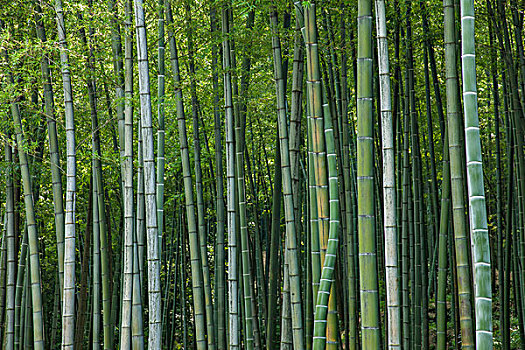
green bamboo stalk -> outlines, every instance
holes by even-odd
[[[75,274],[75,240],[76,236],[75,229],[76,174],[75,128],[73,114],[68,114],[66,118],[67,159],[66,205],[65,230],[64,265],[64,288],[63,325],[63,333],[62,348],[73,349],[75,329]]]
[[[124,189],[129,197],[131,192],[131,198],[127,198],[131,206],[133,205],[133,43],[132,14],[132,0],[126,1],[126,23],[125,54],[125,119],[124,132],[126,141],[125,142],[126,185],[129,187]],[[142,286],[143,276],[143,249],[141,245],[144,236],[134,227],[133,208],[131,207],[131,217],[129,222],[124,224],[131,226],[133,237],[133,278],[131,314],[132,314],[131,328],[132,346],[135,349],[143,349],[144,345],[143,322],[143,306],[142,302],[143,298]]]
[[[282,293],[281,318],[281,327],[280,346],[280,350],[293,350],[293,340],[292,329],[291,312],[290,289],[289,266],[287,262],[288,258],[287,246],[285,241],[283,252],[283,285],[281,295]]]
[[[247,349],[253,349],[255,339],[255,334],[252,304],[253,297],[252,294],[252,278],[250,273],[251,269],[250,255],[248,237],[248,228],[246,208],[246,191],[244,171],[244,159],[243,157],[245,144],[244,143],[244,127],[240,117],[237,115],[235,125],[235,153],[236,175],[239,226],[241,246],[241,261],[243,273],[241,274],[243,287],[243,291],[245,332],[245,345]]]
[[[136,231],[135,233],[137,238],[140,280],[144,282],[145,275],[144,271],[145,265],[144,261],[145,245],[145,210],[144,187],[144,176],[143,159],[142,136],[141,132],[137,132],[137,156],[138,160],[137,169],[137,188],[136,211]],[[138,118],[138,130],[141,130],[141,125],[140,118]]]
[[[336,103],[341,101],[334,100],[333,94],[329,88],[330,84],[325,83],[326,89],[325,93],[327,100],[323,107],[325,115],[330,116],[332,120],[336,165],[335,175],[338,183],[338,199],[343,197],[344,189],[342,170],[342,164],[339,137],[339,116],[334,112],[337,108]],[[338,316],[339,318],[338,308],[337,293],[341,293],[341,286],[332,284],[331,291],[331,297],[328,306],[329,309],[327,319],[328,332],[327,333],[327,349],[337,349],[340,341],[339,323]],[[346,217],[345,213],[346,209],[343,201],[339,201],[339,222],[340,229],[345,230],[346,226]],[[332,59],[327,66],[328,71],[331,72],[330,62],[337,62],[337,58],[334,54]],[[328,79],[334,81],[335,86],[339,85],[338,79]],[[342,316],[344,326],[344,317],[343,310],[340,311]],[[335,99],[339,99],[336,94]],[[336,280],[341,280],[339,276]],[[334,75],[330,73],[327,76]],[[325,81],[326,83],[326,74]]]
[[[431,229],[427,232],[428,225],[425,221],[425,213],[432,209],[425,208],[424,198],[430,198],[430,190],[428,186],[425,186],[423,171],[423,165],[420,157],[418,171],[419,169],[419,191],[423,199],[420,212],[419,213],[421,241],[420,251],[421,253],[421,330],[421,340],[422,338],[421,346],[423,350],[428,350],[430,345],[429,332],[429,300],[430,296],[427,293],[429,289],[428,275],[429,247],[430,235],[434,236],[433,230]],[[428,170],[428,157],[425,162],[425,165]],[[423,133],[423,143],[425,143],[425,137]],[[426,151],[424,156],[428,156]],[[427,194],[425,195],[425,187]]]
[[[4,344],[5,337],[6,333],[6,323],[7,314],[6,316],[7,280],[7,211],[7,206],[3,216],[2,235],[0,251],[0,318],[0,326],[2,330],[2,333],[0,337],[0,343]],[[6,171],[2,172],[6,175]],[[6,207],[7,205],[7,197],[6,199]]]
[[[492,302],[491,279],[490,249],[486,210],[481,147],[477,103],[476,68],[475,55],[474,20],[474,2],[470,0],[462,0],[461,5],[461,29],[463,84],[463,97],[464,103],[467,176],[470,218],[471,240],[473,251],[474,277],[474,293],[476,328],[476,339],[477,349],[492,349],[493,345],[492,330]]]
[[[281,245],[281,232],[280,227],[282,183],[282,178],[281,155],[279,137],[279,129],[277,128],[276,133],[274,167],[274,183],[272,198],[270,239],[267,245],[269,246],[268,283],[268,301],[267,320],[272,320],[276,318],[277,312],[278,290],[280,283],[281,270],[280,265],[280,258],[279,254]],[[275,337],[276,322],[268,322],[266,329],[266,347],[268,350],[273,349],[277,337]]]
[[[25,314],[26,306],[25,308],[27,287],[25,281],[26,283],[25,269],[27,266],[27,255],[25,258],[25,262],[21,263],[24,265],[24,272],[20,278],[20,286],[17,285],[17,289],[20,288],[20,304],[16,306],[19,308],[19,312],[17,320],[17,324],[15,326],[15,349],[23,349],[24,340],[23,336],[24,328]]]
[[[301,218],[300,179],[300,149],[302,141],[301,125],[303,109],[302,107],[304,68],[304,46],[302,32],[304,29],[304,15],[297,7],[298,1],[295,1],[296,15],[296,23],[295,27],[294,40],[292,80],[292,87],[290,107],[289,141],[290,155],[291,173],[293,186],[292,188],[294,204],[294,217],[298,235],[301,236],[302,228]]]
[[[132,343],[131,324],[136,317],[133,317],[132,302],[134,293],[133,286],[133,270],[135,259],[138,263],[138,256],[134,256],[134,243],[135,239],[134,224],[133,169],[133,40],[131,2],[126,0],[125,10],[126,12],[125,35],[125,71],[124,94],[125,99],[124,104],[124,126],[121,134],[124,139],[123,182],[124,192],[124,197],[123,201],[124,207],[124,230],[123,245],[124,245],[122,269],[121,309],[120,346],[121,349],[131,349]]]
[[[111,43],[113,63],[113,67],[116,79],[115,83],[115,97],[117,104],[116,110],[117,114],[118,129],[119,141],[120,141],[119,146],[121,147],[120,154],[123,158],[123,152],[124,142],[123,138],[124,126],[124,75],[122,55],[122,45],[120,33],[120,27],[117,4],[115,0],[108,0],[108,10],[111,15]]]
[[[216,176],[216,207],[217,219],[216,242],[216,252],[215,259],[216,263],[215,278],[216,293],[217,293],[215,306],[217,310],[217,346],[220,350],[226,348],[226,305],[225,282],[225,252],[224,245],[225,221],[223,168],[222,149],[221,118],[219,108],[219,88],[218,65],[218,45],[212,45],[212,73],[214,96],[214,121]],[[215,6],[210,8],[211,28],[212,35],[216,36],[218,32],[217,23],[217,12]]]
[[[347,348],[354,350],[357,345],[357,317],[355,269],[354,244],[355,231],[356,227],[354,224],[355,212],[353,192],[354,186],[354,180],[352,176],[350,154],[350,129],[348,117],[349,102],[346,91],[348,91],[347,64],[347,56],[345,50],[341,50],[341,89],[343,92],[341,95],[342,121],[341,119],[342,143],[342,157],[344,193],[344,199],[346,207],[346,232],[344,237],[346,249],[346,262],[345,266],[347,275],[347,302],[348,325]],[[341,47],[346,47],[346,8],[344,3],[341,3],[341,19],[340,23],[341,41]]]
[[[325,138],[328,163],[330,209],[330,233],[328,241],[328,245],[322,269],[319,288],[317,297],[314,326],[313,345],[313,349],[323,349],[326,347],[334,347],[334,340],[327,332],[327,324],[331,320],[327,320],[329,299],[334,290],[332,283],[334,278],[335,261],[339,243],[338,233],[339,229],[339,196],[335,145],[334,130],[332,123],[330,110],[326,99],[323,95]],[[337,329],[337,325],[332,325],[333,329]],[[332,299],[335,300],[332,295]]]
[[[165,95],[165,35],[164,24],[165,0],[158,0],[158,67],[157,82],[158,86],[157,95],[157,115],[158,119],[157,140],[157,167],[156,190],[157,212],[158,236],[159,242],[162,242],[162,237],[164,230],[164,184],[165,162],[165,109],[164,105]],[[159,245],[159,254],[162,254],[162,245]]]
[[[449,218],[450,208],[450,165],[448,147],[448,134],[446,124],[443,151],[443,168],[442,172],[443,176],[442,194],[441,201],[439,234],[438,247],[439,245],[438,272],[438,286],[436,298],[437,319],[436,324],[437,341],[436,350],[445,350],[447,346],[447,314],[446,295],[447,273],[447,241],[448,229],[450,222]]]
[[[312,285],[312,269],[311,242],[311,238],[310,225],[307,225],[306,235],[305,240],[306,240],[305,249],[306,252],[305,257],[305,266],[306,270],[305,287],[304,286],[305,294],[305,337],[306,349],[311,350],[313,341],[313,311],[314,307]],[[306,218],[309,218],[310,214],[310,207],[306,201],[303,203],[305,210]]]
[[[316,296],[318,292],[321,272],[321,262],[319,236],[319,219],[317,205],[317,188],[315,176],[314,165],[313,136],[312,137],[313,119],[311,116],[310,98],[309,96],[311,92],[307,91],[307,102],[308,148],[308,182],[309,204],[310,211],[309,216],[309,220],[311,243],[312,273],[312,295]],[[312,299],[314,311],[315,309],[315,303]]]
[[[435,283],[434,277],[435,273],[436,263],[435,264],[439,238],[434,239],[436,235],[439,235],[439,224],[437,219],[440,215],[439,212],[437,182],[437,176],[434,146],[434,132],[432,116],[432,105],[431,101],[428,62],[428,48],[426,48],[424,52],[425,80],[425,95],[427,122],[427,129],[429,154],[426,154],[427,164],[428,169],[428,159],[430,162],[430,170],[431,182],[429,188],[429,199],[431,210],[430,224],[428,226],[430,231],[428,236],[429,240],[427,245],[431,248],[428,253],[431,256],[429,278],[421,281],[429,286],[427,290],[429,297],[433,294]],[[427,294],[423,293],[424,298]],[[426,242],[424,239],[422,243]],[[425,330],[429,328],[424,328]]]
[[[255,225],[254,238],[254,250],[256,283],[252,285],[254,289],[252,293],[256,296],[252,300],[254,313],[253,317],[259,321],[254,325],[259,328],[257,329],[262,347],[265,337],[266,314],[268,309],[267,304],[268,300],[267,293],[267,280],[264,268],[262,232],[262,226],[258,224],[259,225]],[[245,147],[246,169],[250,183],[250,188],[254,199],[253,212],[255,222],[260,223],[261,221],[261,211],[256,184],[255,185],[254,172],[252,171],[248,147]]]
[[[189,61],[190,88],[192,108],[194,156],[195,170],[195,182],[197,215],[197,225],[200,248],[205,303],[208,340],[208,350],[215,350],[215,324],[213,312],[213,302],[211,290],[211,284],[208,259],[207,236],[205,226],[205,208],[203,190],[203,180],[201,160],[201,148],[199,131],[200,125],[199,117],[200,109],[197,93],[194,54],[194,48],[191,9],[189,2],[186,5],[186,14],[188,18],[187,29]]]
[[[410,165],[408,169],[408,207],[407,211],[408,219],[408,266],[409,290],[410,298],[409,302],[410,332],[409,336],[411,349],[416,348],[415,339],[415,330],[416,326],[415,322],[416,308],[416,299],[415,295],[416,283],[415,267],[416,263],[415,251],[414,206],[413,181],[414,174],[413,173],[413,158],[408,152],[406,156],[412,158],[412,161],[409,160]],[[409,120],[407,128],[408,129],[406,137],[407,137],[410,144],[410,128],[411,122],[410,118],[409,105],[408,88],[405,90],[406,108],[405,117]],[[408,72],[406,72],[406,80],[407,78],[406,86],[408,87]]]
[[[244,284],[242,283],[243,277],[242,260],[241,256],[241,252],[239,249],[237,259],[242,262],[239,265],[237,280],[240,281],[237,292],[239,296],[239,321],[241,325],[241,335],[244,335],[242,340],[247,341],[244,339],[250,335],[246,335],[246,321],[244,303]],[[240,243],[240,231],[237,231],[237,239]],[[236,209],[236,212],[238,212],[238,201],[235,205]],[[239,228],[239,220],[240,219],[236,218],[237,223],[236,223]],[[236,192],[236,198],[238,196]]]
[[[240,118],[236,118],[235,137],[236,143],[235,148],[236,160],[235,158],[236,168],[237,194],[238,198],[239,225],[241,246],[241,262],[243,271],[242,275],[245,324],[245,345],[247,349],[252,349],[255,341],[255,328],[253,315],[255,311],[252,307],[252,303],[253,299],[252,290],[251,264],[250,257],[247,216],[246,209],[246,191],[244,171],[244,161],[243,157],[244,151],[244,136],[241,136],[244,132],[240,130],[242,128]]]
[[[178,266],[181,264],[180,259],[181,255],[180,244],[181,240],[180,235],[182,230],[181,228],[182,222],[181,217],[182,207],[178,205],[178,210],[174,210],[173,216],[175,222],[175,216],[178,220],[174,224],[172,230],[172,246],[175,246],[175,264],[173,270],[173,287],[172,310],[173,310],[172,315],[170,327],[167,331],[174,336],[168,338],[168,348],[172,348],[175,346],[173,344],[175,340],[175,333],[177,309],[177,294],[179,285],[178,278]],[[178,228],[178,231],[175,229]],[[178,211],[178,215],[176,215]]]
[[[409,128],[410,122],[407,110],[408,104],[404,102],[403,115],[403,149],[402,194],[402,230],[401,235],[402,245],[401,249],[402,277],[402,302],[403,308],[402,312],[403,328],[403,348],[409,349],[411,328],[409,292],[409,219],[409,208],[408,204],[409,200],[410,185],[409,160]],[[403,88],[401,80],[400,85],[401,95],[403,95]]]
[[[277,33],[277,13],[274,8],[270,13],[270,20],[272,31],[272,47],[274,63],[274,76],[276,84],[277,109],[279,128],[279,136],[281,156],[281,163],[283,179],[283,195],[285,212],[286,232],[286,248],[285,260],[288,266],[292,323],[294,348],[303,349],[304,347],[303,315],[302,311],[301,284],[300,277],[301,269],[299,264],[297,235],[295,225],[292,185],[292,179],[290,165],[290,156],[285,104],[285,82],[282,69],[283,67],[282,60],[280,39]]]
[[[138,254],[138,246],[136,236],[134,236],[133,243],[133,278],[132,321],[131,327],[132,343],[132,348],[138,350],[144,350],[143,318],[142,313],[143,313],[142,298],[142,288],[141,284]]]
[[[26,317],[27,309],[27,290],[28,292],[27,283],[29,271],[26,270],[29,269],[29,264],[28,259],[26,254],[24,265],[25,267],[24,273],[21,278],[21,295],[20,314],[19,325],[18,338],[19,336],[18,342],[18,346],[14,345],[16,349],[24,349],[25,342],[27,333],[26,326],[28,318]]]
[[[110,277],[110,249],[108,239],[108,229],[105,212],[106,209],[103,188],[100,139],[96,106],[96,98],[93,87],[90,80],[88,87],[90,98],[92,125],[92,151],[94,175],[93,181],[97,183],[97,199],[96,203],[98,204],[99,220],[100,247],[101,261],[102,302],[103,308],[104,346],[104,350],[108,350],[112,349],[114,332],[111,321],[111,300]]]
[[[3,345],[6,350],[14,350],[15,308],[15,292],[16,260],[17,252],[15,252],[15,229],[14,198],[13,175],[13,169],[12,150],[10,145],[6,143],[4,147],[5,153],[5,160],[7,164],[6,185],[6,212],[7,224],[5,236],[7,255],[7,267],[6,290],[6,302],[5,335],[3,338]]]
[[[178,128],[179,132],[180,147],[183,170],[185,199],[187,215],[191,265],[194,306],[195,327],[196,333],[195,340],[198,349],[206,349],[205,305],[201,259],[201,253],[199,249],[199,241],[196,218],[195,207],[193,199],[193,190],[188,145],[188,141],[186,131],[186,125],[182,95],[182,91],[177,48],[173,31],[171,27],[173,24],[173,17],[170,3],[166,3],[167,15],[167,19],[170,26],[168,30],[170,48],[171,62],[175,86]],[[213,332],[208,332],[208,336],[213,338]]]
[[[72,91],[72,86],[69,68],[69,59],[67,51],[67,41],[61,0],[55,0],[55,7],[57,14],[57,24],[61,49],[61,60],[64,96],[66,129],[67,166],[66,175],[66,201],[65,220],[64,243],[64,267],[63,288],[62,329],[62,349],[73,349],[75,336],[75,239],[76,235],[75,230],[76,165],[75,132]]]
[[[419,143],[418,128],[418,124],[415,95],[415,87],[414,64],[412,41],[411,2],[407,2],[406,19],[407,24],[406,35],[407,84],[406,89],[408,98],[407,103],[410,117],[411,137],[412,175],[412,182],[413,200],[408,203],[413,205],[413,210],[410,215],[413,215],[413,228],[414,234],[409,237],[414,240],[413,260],[414,258],[413,270],[414,276],[412,288],[413,294],[412,302],[414,306],[413,313],[413,341],[417,349],[421,348],[422,340],[422,319],[421,315],[422,305],[422,283],[421,228],[421,212],[422,208],[421,199],[422,195],[420,170],[421,158]]]
[[[264,268],[262,232],[263,226],[259,224],[255,226],[255,230],[253,235],[254,245],[254,249],[255,269],[254,273],[256,276],[256,283],[252,284],[255,297],[251,300],[255,305],[253,306],[254,312],[254,318],[259,321],[255,324],[258,328],[259,338],[262,346],[264,346],[266,318],[266,314],[268,309],[267,302],[268,302],[267,289],[267,279]],[[255,174],[251,167],[250,156],[248,151],[248,147],[245,148],[246,166],[246,172],[248,176],[250,184],[250,189],[254,197],[253,210],[254,221],[261,224],[261,208],[258,196],[258,192],[254,177]]]
[[[315,191],[317,211],[318,238],[312,240],[312,252],[320,252],[319,266],[314,260],[313,280],[314,286],[313,291],[315,300],[317,300],[318,290],[317,284],[320,283],[321,273],[321,267],[324,263],[329,237],[329,223],[330,219],[329,208],[329,199],[326,151],[324,129],[321,77],[318,48],[315,4],[311,3],[309,6],[305,7],[305,39],[307,63],[307,87],[308,99],[310,100],[309,109],[311,128],[313,171],[315,182]],[[326,335],[333,335],[337,334],[336,325],[337,321],[332,318],[329,322]],[[334,315],[335,300],[331,300],[336,296],[331,293],[328,303],[328,315]]]
[[[173,269],[172,268],[174,262],[173,259],[173,245],[175,226],[175,216],[176,212],[174,209],[171,221],[172,231],[171,238],[169,242],[166,238],[166,248],[163,250],[166,252],[165,259],[166,262],[165,273],[166,274],[165,281],[163,288],[163,295],[165,295],[164,302],[163,300],[162,322],[164,326],[163,329],[163,346],[168,345],[169,349],[169,343],[172,338],[167,336],[170,330],[169,321],[169,307],[171,303],[172,298],[170,292],[172,276]]]
[[[146,209],[146,232],[147,236],[148,282],[149,320],[149,328],[148,339],[149,349],[157,350],[161,348],[162,323],[161,316],[160,264],[160,250],[161,240],[159,240],[157,222],[157,207],[155,191],[155,171],[152,118],[148,60],[145,19],[143,4],[143,0],[134,0],[137,43],[137,52],[139,76],[139,90],[141,110],[141,131],[143,139],[144,184]]]
[[[93,223],[92,212],[93,214],[93,182],[91,177],[89,185],[89,191],[87,207],[87,216],[84,239],[80,241],[82,242],[80,250],[82,251],[78,299],[78,307],[76,312],[75,335],[74,347],[77,348],[85,341],[86,328],[86,319],[89,319],[91,314],[89,305],[89,293],[90,277],[89,273],[91,258],[91,254]],[[52,341],[50,344],[54,344]]]
[[[456,61],[456,47],[454,13],[454,6],[452,0],[444,0],[445,36],[444,35],[445,50],[447,105],[447,116],[448,124],[452,198],[454,231],[458,280],[457,284],[459,301],[460,306],[459,310],[461,322],[462,343],[463,349],[469,349],[474,347],[473,331],[472,324],[470,273],[471,269],[468,258],[468,247],[466,230],[463,184],[462,162],[460,134],[461,130],[459,115],[460,109],[458,98],[458,83]]]
[[[359,241],[359,262],[362,322],[362,347],[368,349],[379,349],[380,345],[379,314],[378,282],[375,235],[374,230],[374,208],[373,189],[374,183],[373,179],[374,167],[373,153],[372,90],[372,2],[368,0],[358,0],[358,27],[357,80],[357,119],[358,123],[357,154],[358,231]]]
[[[23,310],[22,306],[22,302],[24,277],[26,269],[27,263],[27,258],[28,238],[27,231],[24,227],[24,232],[22,235],[22,241],[20,245],[20,250],[17,271],[17,276],[15,294],[15,318],[14,341],[14,349],[20,349],[22,322],[23,318],[22,317]]]
[[[328,236],[329,209],[328,204],[328,182],[326,160],[326,155],[324,133],[321,79],[317,41],[316,8],[314,3],[305,8],[305,41],[307,57],[307,89],[310,102],[309,106],[312,137],[312,143],[313,167],[315,178],[317,210],[320,254],[319,279],[321,274],[320,270],[324,257]],[[314,283],[318,283],[319,280],[314,279]]]
[[[240,70],[241,73],[237,73],[235,43],[232,38],[230,55],[231,57],[231,67],[233,71],[232,90],[234,102],[235,132],[235,162],[236,191],[237,195],[236,210],[238,213],[239,238],[241,242],[241,260],[243,272],[240,276],[242,276],[243,282],[242,289],[243,293],[245,337],[249,346],[252,341],[252,331],[248,327],[253,327],[253,342],[255,347],[259,347],[260,342],[259,323],[256,317],[258,312],[255,306],[256,298],[252,295],[255,293],[250,272],[252,270],[250,260],[247,229],[245,175],[244,165],[246,117],[247,111],[247,97],[250,78],[251,59],[251,55],[243,54]],[[246,19],[246,29],[250,30],[253,26],[255,15],[253,10],[248,12]],[[244,46],[243,51],[248,52],[251,47],[249,39]],[[240,89],[237,83],[238,77],[240,77]],[[232,11],[229,16],[233,16]],[[256,321],[252,321],[255,317]]]
[[[93,164],[93,242],[93,248],[92,281],[93,279],[92,288],[92,309],[93,307],[92,316],[92,350],[100,350],[100,332],[101,310],[100,306],[101,284],[101,249],[100,244],[101,240],[100,229],[100,221],[98,199],[98,186],[97,181],[95,181],[96,176],[95,171],[95,164]]]
[[[326,9],[323,13],[323,24],[326,29],[326,38],[328,45],[330,55],[330,59],[325,60],[324,69],[329,73],[324,75],[325,98],[327,99],[327,105],[322,108],[329,110],[329,115],[332,121],[336,162],[336,173],[338,185],[340,213],[340,229],[345,231],[347,226],[346,217],[347,208],[345,199],[343,201],[345,188],[344,187],[343,167],[342,150],[341,146],[342,140],[342,127],[340,124],[342,121],[342,102],[340,76],[340,67],[337,54],[334,47],[337,43],[336,42],[331,15]],[[327,321],[333,323],[336,327],[331,328],[337,331],[337,312],[334,307],[329,313]],[[339,332],[331,332],[334,339],[328,339],[328,347],[337,345],[331,342],[337,340]],[[346,322],[346,315],[342,311],[343,319],[343,327]],[[336,305],[336,300],[331,301]],[[341,246],[344,246],[344,240]]]
[[[112,237],[110,225],[108,223],[108,241],[109,253],[111,258],[110,263],[110,267],[113,275],[111,293],[111,301],[110,320],[110,324],[113,331],[111,343],[115,344],[115,337],[119,335],[115,332],[119,329],[117,327],[120,302],[120,292],[122,288],[121,259],[121,253],[123,249],[123,239],[118,235],[116,242],[116,246],[121,248],[117,250],[114,256],[112,250],[111,237]],[[106,213],[107,218],[111,218],[112,216],[109,209],[109,206],[106,206]],[[121,183],[120,179],[118,179],[118,183]],[[115,221],[113,218],[113,223],[115,226]],[[113,286],[118,286],[114,288]]]
[[[222,35],[224,82],[224,89],[226,128],[226,166],[227,188],[227,219],[228,241],[228,293],[229,315],[229,345],[230,349],[235,350],[240,347],[240,330],[238,317],[239,313],[238,307],[239,303],[238,288],[238,274],[236,224],[235,199],[236,189],[235,176],[234,139],[234,118],[233,109],[231,61],[230,52],[231,46],[229,37],[230,30],[229,8],[226,4],[222,11]]]
[[[449,259],[448,264],[449,268],[449,272],[451,283],[451,301],[450,306],[452,325],[453,331],[454,347],[459,347],[461,334],[460,327],[458,306],[457,285],[457,278],[456,261],[455,248],[453,239],[453,235],[448,234],[448,253]],[[452,231],[453,227],[452,222],[449,227],[449,231]]]
[[[355,193],[355,181],[352,169],[352,163],[347,154],[352,141],[347,139],[343,141],[344,148],[343,157],[347,159],[344,163],[345,190],[345,200],[347,203],[347,226],[346,239],[347,243],[346,256],[346,264],[348,284],[347,288],[348,292],[348,301],[349,345],[349,349],[354,349],[358,348],[359,341],[358,332],[358,303],[357,286],[356,255],[357,245],[356,243],[357,229],[356,221],[357,213]],[[348,127],[348,118],[343,123],[345,129],[344,133],[346,139],[350,131]]]
[[[186,298],[186,290],[187,292],[186,279],[186,249],[187,249],[185,241],[185,234],[184,229],[181,229],[181,233],[180,237],[181,241],[182,261],[180,268],[181,276],[181,289],[180,287],[181,293],[181,308],[183,331],[183,349],[187,348],[188,339],[187,332],[187,325]],[[184,215],[182,212],[181,217],[181,223],[184,219]]]
[[[38,233],[35,215],[33,196],[30,173],[26,151],[27,145],[23,135],[19,106],[17,102],[11,102],[11,112],[13,120],[21,172],[25,206],[26,210],[26,222],[28,233],[29,254],[28,258],[31,273],[30,277],[32,300],[33,326],[33,348],[39,350],[44,348],[44,330],[40,272],[40,267],[38,243]],[[15,84],[11,73],[10,78],[11,84]]]
[[[32,349],[32,347],[34,340],[32,329],[33,329],[33,323],[31,317],[32,311],[31,280],[30,282],[31,268],[29,261],[28,263],[26,273],[24,278],[24,282],[25,296],[23,304],[24,314],[24,323],[22,328],[24,333],[23,342],[20,347],[28,350]]]

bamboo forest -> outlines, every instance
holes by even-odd
[[[525,349],[525,0],[98,0],[0,0],[0,349],[72,349],[321,350]]]

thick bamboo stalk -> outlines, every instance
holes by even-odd
[[[487,221],[480,135],[477,100],[474,24],[474,0],[462,0],[461,5],[461,22],[463,86],[463,99],[464,103],[467,174],[472,252],[474,272],[474,299],[476,343],[476,349],[492,349],[493,344],[492,331],[492,301],[491,278],[490,249],[489,235]]]
[[[374,228],[375,224],[373,191],[374,187],[373,130],[372,114],[373,112],[372,73],[372,0],[359,0],[357,18],[358,27],[357,78],[357,119],[358,123],[357,154],[357,179],[358,213],[359,259],[360,285],[362,321],[362,347],[368,349],[379,349],[380,345],[379,312],[378,282],[375,235]]]
[[[139,89],[141,112],[141,130],[143,141],[144,182],[146,209],[147,258],[148,262],[148,290],[149,312],[149,328],[148,339],[149,349],[156,350],[161,349],[162,322],[161,315],[160,257],[160,244],[157,225],[157,208],[155,188],[155,178],[154,147],[152,119],[148,56],[144,8],[142,0],[134,0],[137,44],[137,53],[139,77]]]
[[[384,0],[375,0],[378,49],[378,53],[381,113],[381,121],[383,156],[383,185],[385,252],[387,320],[387,343],[389,349],[399,349],[401,345],[401,321],[399,291],[399,281],[397,247],[397,236],[396,227],[397,223],[396,214],[395,171],[393,120],[392,121],[391,98],[389,64],[385,6]]]
[[[62,349],[73,349],[75,336],[75,240],[76,236],[75,231],[75,207],[76,185],[76,163],[75,128],[73,107],[72,86],[69,68],[69,59],[67,51],[67,42],[61,0],[56,0],[55,5],[58,30],[61,47],[61,60],[64,96],[66,129],[66,151],[67,155],[66,186],[66,202],[65,221],[64,244],[64,270],[63,287],[62,328]]]
[[[296,20],[294,40],[292,84],[289,133],[290,157],[291,170],[293,187],[294,211],[294,217],[296,224],[298,236],[300,236],[303,227],[301,223],[301,201],[300,194],[301,186],[300,181],[301,177],[300,168],[301,146],[303,139],[301,128],[303,109],[302,104],[303,96],[304,62],[304,46],[302,32],[304,29],[304,14],[296,9],[298,1],[295,1],[296,11]]]
[[[30,273],[31,292],[32,298],[33,328],[33,348],[39,350],[44,348],[44,330],[41,286],[40,267],[38,241],[38,233],[35,214],[30,172],[28,162],[26,151],[26,141],[23,135],[19,106],[17,102],[11,102],[11,113],[13,118],[18,154],[22,176],[22,181],[26,214],[26,221],[28,236],[27,240],[29,247],[28,265],[31,266]],[[11,84],[15,84],[11,73],[10,78]]]
[[[143,309],[141,292],[142,294],[142,287],[140,278],[140,274],[138,254],[138,246],[136,238],[134,238],[133,245],[133,282],[132,317],[131,331],[132,339],[132,348],[138,350],[144,350],[143,318]]]
[[[329,314],[329,298],[335,302],[335,289],[333,284],[336,256],[339,243],[339,216],[340,216],[338,183],[334,131],[331,118],[331,113],[326,99],[323,95],[324,99],[324,113],[325,135],[328,165],[330,205],[330,232],[328,240],[328,247],[323,264],[321,273],[320,284],[317,297],[314,326],[313,345],[313,349],[323,349],[326,347],[332,348],[337,345],[336,341],[333,334],[327,333],[327,324],[330,323]],[[331,329],[337,329],[337,324],[334,324]]]
[[[130,1],[126,1],[125,44],[125,54],[124,109],[124,126],[121,134],[124,139],[123,179],[124,195],[123,203],[124,209],[124,226],[123,243],[124,249],[123,253],[122,274],[121,306],[120,349],[130,349],[132,345],[131,322],[136,318],[132,316],[133,284],[133,267],[136,259],[138,263],[138,256],[134,256],[134,243],[136,236],[134,230],[134,205],[133,182],[133,73],[133,41],[132,18],[132,9]]]
[[[447,105],[447,114],[449,143],[453,216],[458,281],[457,285],[460,305],[459,309],[463,349],[469,349],[474,347],[472,319],[470,274],[471,270],[469,262],[464,200],[463,183],[461,135],[460,111],[458,91],[458,84],[456,60],[456,48],[454,11],[453,2],[449,0],[444,0],[443,7],[444,7],[445,31],[444,38],[445,50]]]
[[[323,100],[320,59],[317,34],[316,7],[313,3],[305,8],[305,38],[307,65],[307,91],[309,102],[309,125],[311,134],[312,156],[313,164],[312,168],[315,190],[316,212],[313,218],[317,218],[317,237],[312,239],[312,251],[314,255],[313,270],[313,297],[316,302],[321,280],[322,268],[329,241],[330,212],[329,203],[329,181],[327,171],[327,165],[323,111]],[[328,302],[328,310],[331,320],[327,320],[328,326],[326,332],[327,340],[331,345],[333,335],[337,334],[337,322],[333,316],[335,316],[335,294],[330,293],[330,298]]]
[[[293,348],[292,324],[291,319],[290,284],[289,271],[289,267],[287,262],[288,258],[287,255],[288,255],[285,242],[285,249],[283,249],[283,283],[281,295],[282,295],[281,316],[281,323],[280,346],[280,350],[292,350]]]

